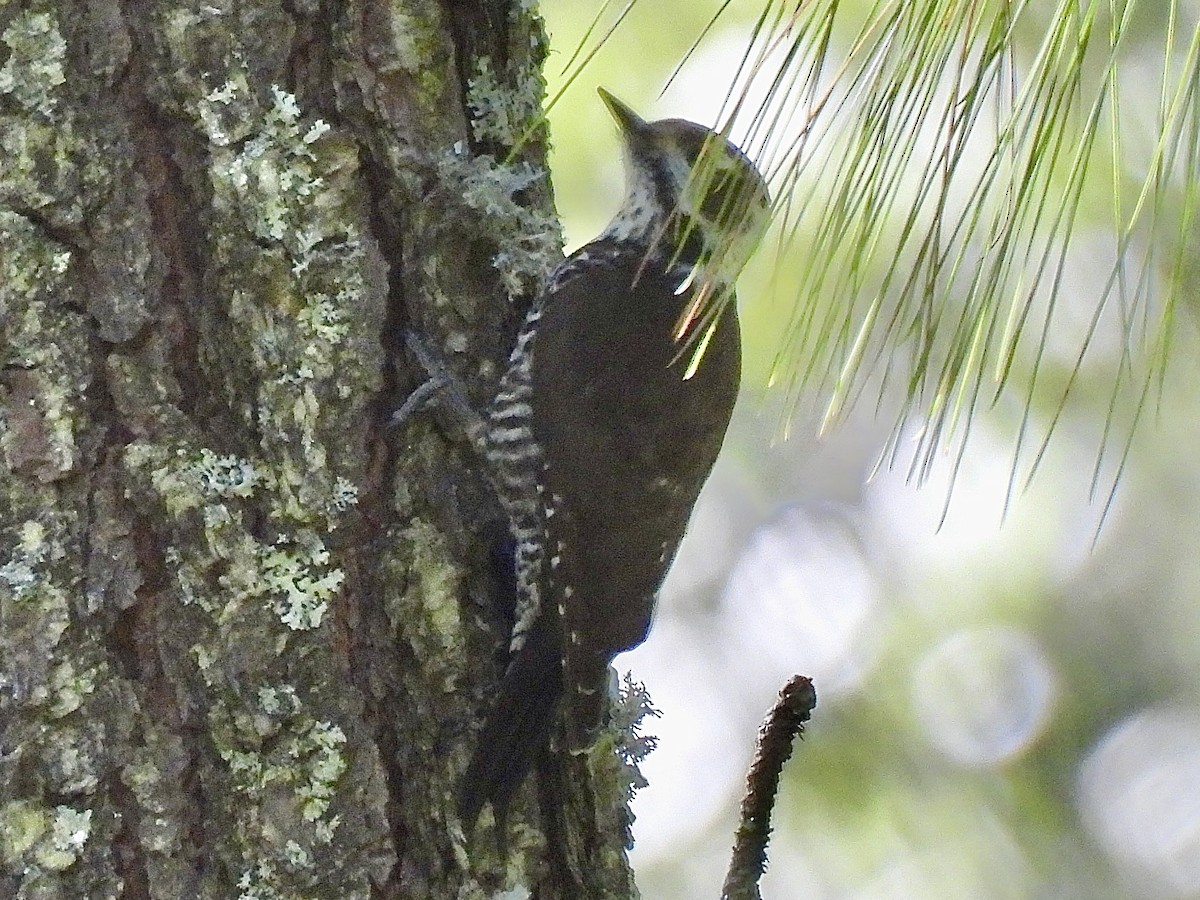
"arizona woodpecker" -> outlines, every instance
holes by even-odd
[[[695,502],[722,444],[739,386],[741,346],[732,284],[761,236],[770,212],[766,184],[751,161],[727,139],[703,126],[679,119],[646,122],[609,93],[600,90],[624,140],[627,181],[625,199],[606,230],[557,266],[525,319],[499,387],[480,430],[490,476],[507,515],[514,549],[517,600],[508,667],[462,783],[458,811],[469,830],[486,802],[501,815],[547,740],[561,709],[565,744],[575,750],[591,743],[607,709],[608,668],[614,656],[643,642],[649,628],[656,595],[683,536]]]

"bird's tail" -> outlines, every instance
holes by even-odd
[[[561,654],[547,628],[535,626],[505,672],[498,695],[478,736],[474,752],[462,781],[458,801],[459,816],[467,832],[472,829],[484,805],[490,802],[498,820],[503,819],[512,798],[544,748],[556,716],[562,694],[563,674]]]

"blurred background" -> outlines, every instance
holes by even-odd
[[[867,396],[836,429],[817,437],[826,396],[801,394],[795,402],[765,384],[794,306],[786,265],[757,258],[739,285],[746,358],[744,387],[730,435],[663,593],[651,638],[616,663],[645,682],[662,716],[646,725],[661,741],[643,767],[651,783],[635,798],[635,867],[645,900],[718,896],[757,726],[790,675],[811,675],[819,698],[814,718],[785,771],[763,891],[766,898],[1200,898],[1200,435],[1195,292],[1180,308],[1166,381],[1136,434],[1110,510],[1090,490],[1122,337],[1102,322],[1079,383],[1033,480],[1011,482],[1025,396],[1007,396],[976,420],[958,476],[950,447],[920,488],[910,482],[903,442],[897,466],[877,468],[900,398]],[[649,118],[680,116],[713,125],[761,5],[735,2],[670,89],[659,96],[668,76],[720,4],[693,0],[649,0],[638,5],[551,112],[554,183],[571,250],[598,233],[623,193],[617,134],[594,90],[602,84]],[[1076,224],[1079,238],[1063,272],[1058,323],[1046,347],[1048,361],[1070,370],[1108,270],[1112,242],[1103,203],[1083,204],[1098,218]],[[597,0],[543,0],[554,49],[546,69],[551,95],[564,83],[564,67],[596,14]],[[1160,80],[1138,77],[1138,54],[1161,57],[1164,9],[1154,8],[1141,45],[1125,46],[1133,63],[1122,103],[1157,105]],[[1056,410],[1034,399],[1032,424],[1045,426]],[[1197,8],[1184,4],[1181,30],[1195,29]]]

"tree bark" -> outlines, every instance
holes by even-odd
[[[560,251],[539,120],[546,39],[536,16],[516,0],[306,0],[144,4],[127,0],[0,5],[0,416],[4,477],[0,507],[0,897],[251,898],[335,897],[625,897],[634,892],[624,854],[624,791],[619,776],[593,777],[586,761],[559,758],[543,768],[564,778],[528,786],[510,817],[507,842],[485,824],[468,840],[453,814],[457,782],[499,673],[503,595],[488,552],[498,516],[468,448],[429,416],[389,434],[386,416],[421,377],[404,358],[402,332],[412,327],[443,354],[481,406],[498,374],[523,307]]]

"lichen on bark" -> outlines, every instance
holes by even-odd
[[[532,792],[514,816],[510,856],[465,840],[454,813],[455,787],[500,663],[487,539],[496,512],[468,450],[428,417],[398,436],[383,427],[389,407],[414,381],[398,334],[415,327],[436,343],[479,400],[490,391],[525,306],[559,253],[539,110],[545,34],[521,4],[407,2],[142,4],[105,0],[73,6],[36,0],[0,17],[0,457],[5,468],[0,506],[0,895],[19,897],[480,897],[540,884],[541,896],[572,896],[547,861]],[[618,838],[588,851],[609,885],[628,878]]]

